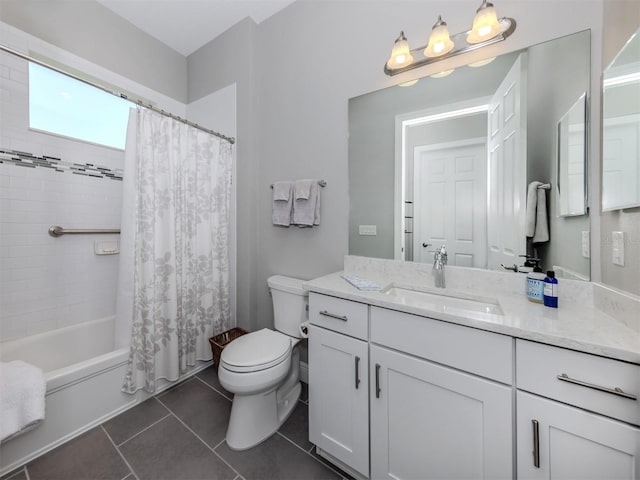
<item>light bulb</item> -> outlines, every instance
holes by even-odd
[[[436,57],[441,56],[451,51],[454,47],[454,43],[451,41],[446,22],[444,22],[440,15],[437,21],[434,25],[429,38],[429,42],[423,53],[427,57]]]
[[[474,18],[472,30],[467,37],[467,43],[474,44],[492,39],[500,33],[502,29],[501,25],[498,21],[496,11],[494,5],[484,0],[482,4],[478,9]]]
[[[389,59],[386,65],[389,70],[399,69],[409,65],[413,62],[413,58],[410,52],[408,42],[403,32],[401,32],[395,42]]]

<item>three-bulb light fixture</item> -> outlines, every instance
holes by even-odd
[[[504,40],[515,31],[516,23],[514,19],[508,18],[498,18],[494,6],[486,0],[482,4],[477,10],[471,30],[450,36],[446,23],[439,17],[433,28],[427,45],[411,50],[403,31],[394,43],[391,55],[384,68],[385,73],[391,76],[473,50]],[[436,75],[445,76],[454,70],[449,70]],[[484,63],[480,61],[472,66],[479,66]]]

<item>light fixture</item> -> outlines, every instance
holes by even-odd
[[[431,75],[429,75],[433,78],[442,78],[448,76],[452,73],[453,73],[455,69],[450,69]]]
[[[451,41],[446,22],[443,21],[440,15],[436,23],[432,28],[432,31],[430,35],[428,44],[423,53],[427,57],[438,57],[446,54],[454,48],[454,43]]]
[[[484,0],[482,4],[478,9],[474,18],[472,29],[466,39],[468,43],[475,44],[489,40],[495,37],[501,32],[502,28],[498,21],[496,11],[494,5]]]
[[[407,39],[405,36],[403,31],[401,31],[399,36],[395,41],[391,54],[386,66],[390,70],[396,70],[410,65],[413,61],[413,56],[411,55]]]
[[[419,79],[414,79],[412,80],[398,84],[399,87],[409,87],[414,85],[418,83]]]
[[[497,58],[495,57],[489,57],[491,58],[484,59],[476,62],[470,63],[467,65],[470,67],[481,67],[487,65],[492,62]]]
[[[494,5],[484,0],[476,13],[471,30],[463,32],[450,36],[447,26],[440,15],[433,28],[427,45],[411,50],[403,31],[396,40],[391,55],[384,68],[386,74],[392,76],[476,49],[502,41],[509,37],[516,30],[516,23],[514,19],[505,17],[498,19]],[[483,62],[475,62],[475,66],[481,66]]]

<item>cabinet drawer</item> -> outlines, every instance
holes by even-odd
[[[516,343],[516,368],[517,388],[537,394],[640,426],[640,366],[593,355],[518,339]],[[629,399],[625,394],[635,397]]]
[[[371,341],[404,352],[475,374],[507,384],[512,384],[513,372],[513,341],[511,337],[414,315],[371,306]]]
[[[365,340],[368,340],[368,305],[312,292],[309,297],[309,319],[312,324],[334,331]]]

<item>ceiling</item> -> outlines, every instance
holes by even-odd
[[[256,23],[260,23],[293,2],[295,0],[96,0],[96,1],[186,57],[246,17],[251,17]]]

